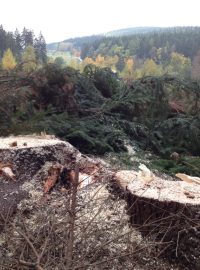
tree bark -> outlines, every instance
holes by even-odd
[[[143,236],[147,236],[159,243],[166,243],[166,249],[163,255],[168,255],[172,259],[180,258],[193,269],[200,269],[200,185],[187,183],[180,181],[172,181],[160,179],[154,175],[150,181],[145,180],[134,171],[120,171],[115,173],[113,179],[116,185],[122,192],[125,196],[128,206],[128,211],[130,215],[130,221],[132,225],[137,227],[142,232]]]
[[[4,218],[14,213],[19,202],[28,196],[28,193],[21,188],[24,182],[28,182],[37,177],[39,181],[43,181],[46,179],[39,179],[41,175],[39,173],[46,164],[59,164],[66,167],[69,171],[73,169],[77,160],[83,163],[83,167],[87,167],[85,163],[90,162],[89,158],[85,157],[76,149],[68,143],[52,137],[48,135],[43,137],[39,136],[25,136],[0,138],[0,170],[5,166],[9,166],[15,176],[15,179],[8,178],[4,173],[0,173],[0,222],[1,220],[1,216]]]

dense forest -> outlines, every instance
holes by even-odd
[[[149,58],[154,57],[154,50],[157,49],[162,48],[161,55],[164,57],[160,60],[165,60],[168,54],[175,51],[187,57],[193,58],[197,53],[199,49],[200,35],[200,27],[178,27],[176,28],[168,29],[157,31],[150,32],[145,34],[138,34],[125,36],[113,37],[105,37],[100,40],[96,40],[90,43],[86,42],[85,47],[82,48],[82,53],[81,55],[83,59],[87,56],[90,57],[97,56],[99,53],[105,56],[114,56],[116,52],[120,56],[126,56],[126,57],[135,55],[139,58]],[[76,41],[78,46],[79,43]]]
[[[114,71],[119,73],[120,76],[126,79],[135,79],[150,75],[155,75],[157,76],[166,74],[176,76],[183,78],[199,78],[200,62],[200,27],[177,27],[175,28],[155,28],[135,30],[135,34],[132,34],[134,30],[127,30],[129,29],[111,32],[108,36],[104,35],[70,39],[59,43],[49,44],[48,49],[55,52],[69,52],[76,57],[80,56],[82,62],[71,59],[66,63],[75,68],[82,70],[88,64],[93,64],[99,67],[109,67]]]

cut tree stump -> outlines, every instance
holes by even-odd
[[[196,184],[191,184],[181,181],[172,181],[160,179],[153,174],[152,178],[147,180],[142,178],[141,175],[134,171],[118,171],[113,178],[114,182],[121,191],[124,194],[128,204],[128,211],[130,215],[131,224],[137,227],[142,233],[145,236],[153,237],[162,247],[165,255],[168,254],[172,258],[180,258],[193,269],[200,269],[200,185]]]
[[[47,172],[47,179],[49,182],[48,173],[51,172],[51,168],[58,166],[65,168],[65,174],[73,170],[78,161],[80,168],[80,178],[84,180],[83,175],[87,178],[86,182],[89,184],[88,178],[91,183],[94,179],[90,176],[98,167],[91,159],[81,154],[78,150],[68,143],[55,138],[49,135],[42,136],[21,136],[0,138],[0,225],[1,223],[1,217],[5,218],[9,215],[13,215],[19,202],[28,196],[28,193],[21,187],[24,183],[36,178],[42,182],[46,180],[41,177],[42,176],[41,172],[44,167]],[[13,173],[14,177],[7,177],[4,171],[10,171]],[[50,190],[52,186],[47,187],[48,181],[44,187],[44,193]],[[79,186],[84,187],[84,181]],[[55,178],[53,182],[57,182]],[[7,166],[5,170],[5,166]]]
[[[170,181],[159,178],[152,174],[145,166],[141,166],[142,172],[138,173],[134,171],[119,171],[115,173],[102,168],[102,164],[81,154],[78,150],[68,143],[47,135],[41,136],[24,136],[0,138],[0,227],[8,217],[14,213],[17,208],[18,203],[29,196],[29,192],[23,188],[24,184],[28,183],[33,180],[37,187],[38,184],[44,188],[41,194],[49,192],[54,187],[58,177],[67,180],[73,179],[75,165],[79,163],[79,189],[97,180],[100,181],[102,177],[107,177],[107,181],[113,180],[114,185],[120,189],[128,204],[128,211],[131,223],[141,231],[143,235],[155,240],[163,253],[171,258],[176,258],[181,259],[184,263],[189,265],[189,269],[200,269],[200,185],[181,181]],[[142,174],[146,173],[147,177]]]

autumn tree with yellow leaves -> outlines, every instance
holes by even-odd
[[[191,59],[187,57],[186,57],[182,54],[175,52],[174,51],[171,55],[169,64],[166,69],[166,72],[174,76],[177,76],[182,78],[186,78],[190,77],[192,65],[191,67]]]
[[[98,54],[95,60],[95,65],[102,68],[106,66],[105,63],[105,57],[99,54],[99,56]]]
[[[4,53],[2,60],[2,66],[3,70],[11,71],[12,70],[16,67],[17,64],[14,56],[13,55],[12,51],[9,49],[7,49]]]
[[[121,73],[121,76],[126,79],[133,79],[134,75],[134,62],[133,58],[129,58],[125,60],[125,66]]]
[[[144,76],[157,76],[162,75],[163,71],[162,70],[162,66],[155,63],[156,62],[152,59],[146,59],[143,66],[141,70],[141,75]]]
[[[26,72],[30,72],[35,70],[37,66],[36,61],[36,56],[35,51],[33,47],[33,46],[30,45],[26,47],[24,51],[22,56],[23,66],[23,70]]]

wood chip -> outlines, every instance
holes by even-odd
[[[16,147],[17,145],[17,141],[15,141],[11,143],[8,145],[11,147]]]
[[[0,175],[3,175],[7,178],[13,180],[15,180],[15,175],[12,170],[12,164],[10,163],[4,163],[0,162]]]
[[[185,174],[179,173],[175,175],[175,176],[179,178],[183,181],[191,184],[196,184],[200,185],[200,178],[198,177],[193,177]]]

